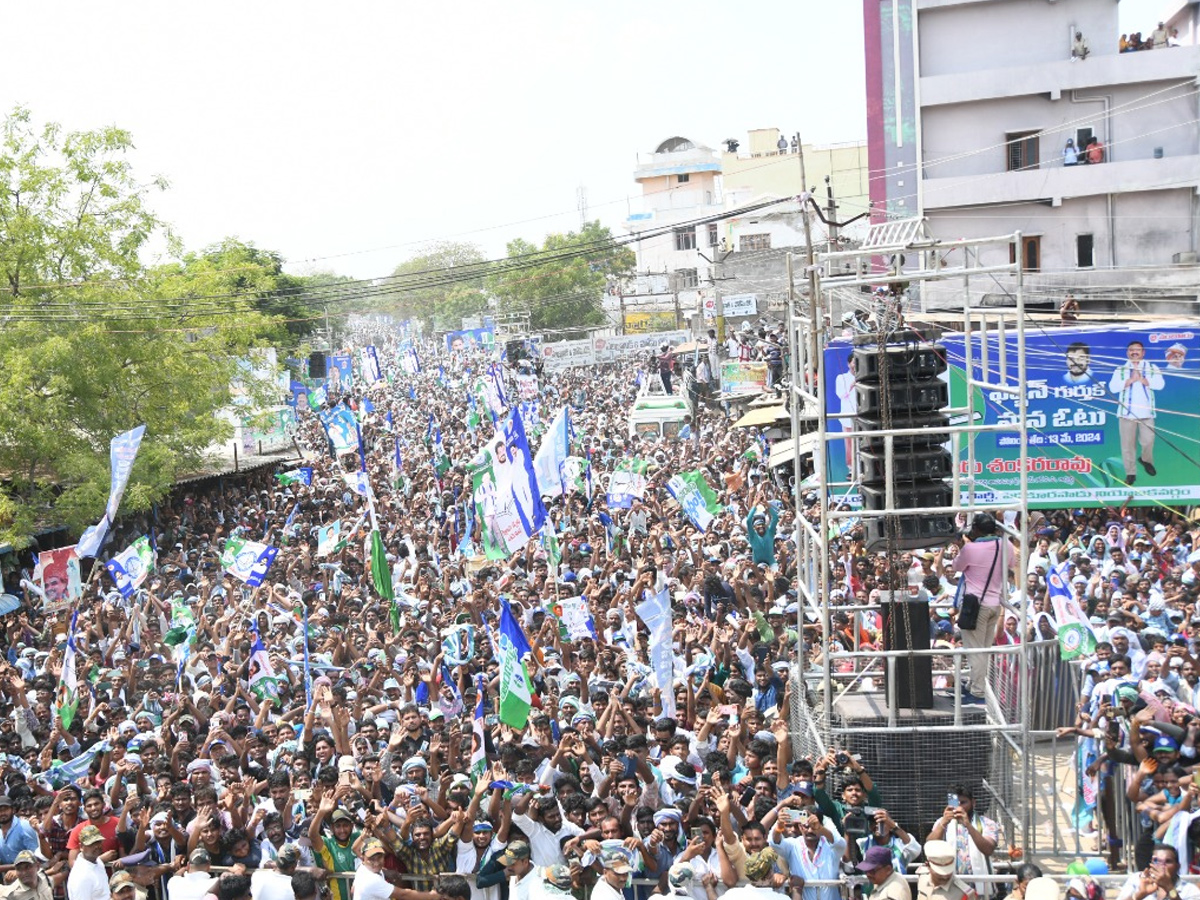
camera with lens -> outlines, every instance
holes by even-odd
[[[850,757],[847,753],[839,751],[835,757],[835,761],[838,766],[844,768],[849,766],[851,761]]]
[[[870,834],[874,826],[872,819],[868,815],[865,807],[852,806],[847,808],[847,812],[843,819],[843,826],[842,830],[848,842],[866,837]]]

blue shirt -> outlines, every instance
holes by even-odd
[[[39,840],[31,825],[25,820],[14,815],[7,832],[0,841],[0,865],[13,865],[19,852],[26,849],[37,854],[39,848]]]

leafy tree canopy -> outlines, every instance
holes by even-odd
[[[587,223],[579,232],[548,235],[540,247],[522,239],[511,241],[507,247],[510,266],[501,264],[488,280],[488,287],[497,299],[502,311],[530,311],[532,331],[550,331],[606,324],[607,318],[602,307],[602,301],[609,279],[627,276],[635,268],[635,256],[632,250],[616,244],[610,230],[596,222]]]
[[[0,467],[0,541],[22,545],[41,528],[64,525],[76,531],[96,520],[103,509],[109,482],[108,444],[113,436],[144,422],[148,429],[121,509],[143,510],[166,493],[178,477],[198,468],[205,448],[226,437],[229,426],[215,415],[230,402],[229,384],[238,376],[239,360],[285,334],[285,323],[261,298],[283,278],[276,256],[235,242],[147,271],[138,255],[154,234],[170,235],[146,203],[148,191],[164,185],[136,178],[126,157],[133,144],[128,133],[114,128],[65,135],[57,125],[34,129],[29,112],[18,107],[3,123],[0,144]]]
[[[474,244],[457,242],[438,242],[396,267],[381,308],[393,311],[399,318],[421,321],[427,330],[446,331],[460,329],[462,317],[482,314],[487,308],[487,300],[483,289],[486,258],[480,248]]]

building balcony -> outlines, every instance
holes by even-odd
[[[688,150],[639,155],[637,165],[634,171],[634,179],[638,181],[657,177],[706,172],[720,173],[721,167],[720,160],[712,149],[704,147],[694,147]]]
[[[1113,193],[1124,193],[1200,186],[1200,154],[1154,159],[1139,159],[1098,164],[1063,167],[1056,161],[1042,168],[1018,171],[954,177],[928,178],[923,182],[923,203],[926,210],[982,206],[1003,203],[1044,201],[1056,205],[1064,199]]]
[[[1180,80],[1200,77],[1200,46],[1181,46],[1167,49],[1088,56],[1086,60],[1075,62],[1065,59],[1038,64],[1006,67],[920,78],[920,101],[922,108],[1032,95],[1049,95],[1053,101],[1070,91],[1148,82]]]

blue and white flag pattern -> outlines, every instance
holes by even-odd
[[[238,538],[232,538],[227,541],[222,557],[223,567],[229,574],[245,583],[248,587],[257,587],[261,585],[279,550],[275,547]]]
[[[534,460],[534,468],[540,492],[543,496],[557,497],[567,492],[569,488],[563,477],[563,466],[570,452],[570,443],[571,429],[568,411],[565,406],[554,418],[545,434]]]
[[[353,412],[343,404],[339,404],[335,409],[320,412],[320,418],[334,450],[335,454],[358,449],[358,431]]]
[[[367,386],[372,386],[383,380],[375,346],[367,346],[360,351],[360,358],[362,375]]]
[[[77,545],[77,553],[80,558],[95,557],[103,544],[109,528],[115,520],[120,501],[126,488],[146,427],[142,425],[112,438],[110,449],[111,482],[109,496],[104,514],[98,524],[87,529],[81,537]]]
[[[154,553],[147,535],[136,540],[127,548],[105,563],[107,569],[123,597],[129,597],[143,584],[154,566]]]

